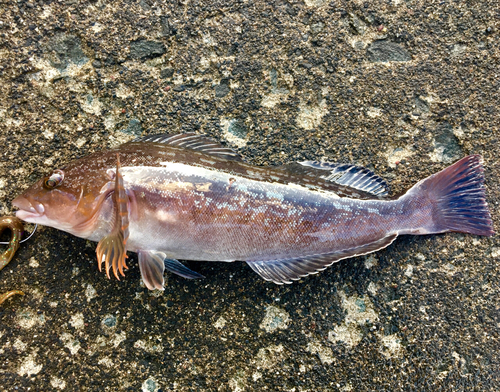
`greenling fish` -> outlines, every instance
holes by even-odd
[[[494,234],[485,195],[483,169],[480,156],[472,155],[419,182],[400,197],[390,199],[385,181],[368,170],[358,166],[311,161],[271,168],[253,166],[244,162],[236,153],[204,136],[189,134],[147,136],[122,145],[114,149],[95,153],[59,168],[40,180],[13,201],[18,217],[28,222],[50,226],[99,243],[96,250],[100,269],[103,263],[107,275],[125,276],[127,251],[137,252],[142,279],[149,289],[164,289],[164,269],[188,278],[202,277],[177,260],[244,261],[263,278],[278,284],[288,283],[323,270],[338,260],[373,252],[388,246],[401,234],[421,235],[454,231],[490,236]]]

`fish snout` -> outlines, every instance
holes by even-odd
[[[21,195],[15,198],[12,202],[12,206],[19,208],[19,211],[15,212],[17,217],[23,220],[27,220],[30,218],[34,218],[39,217],[43,215],[45,211],[45,207],[42,203],[34,202],[35,203],[30,202],[27,198]]]

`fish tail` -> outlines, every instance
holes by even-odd
[[[491,217],[486,200],[484,181],[484,170],[481,155],[470,155],[462,159],[445,169],[417,183],[407,194],[415,196],[421,201],[425,200],[432,205],[432,218],[426,231],[428,233],[440,233],[450,231],[469,233],[478,235],[491,236],[495,234],[492,223]]]

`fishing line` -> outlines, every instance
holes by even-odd
[[[35,226],[33,230],[29,235],[28,237],[20,241],[19,243],[23,243],[29,240],[34,234],[35,233],[38,226],[38,224],[35,224]],[[9,242],[0,242],[0,245],[8,245],[11,243]]]

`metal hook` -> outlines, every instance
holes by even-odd
[[[19,243],[23,243],[29,240],[34,234],[35,233],[38,226],[38,224],[35,224],[35,226],[33,230],[29,235],[28,237],[20,241]],[[8,245],[11,243],[9,242],[0,242],[0,245]]]

